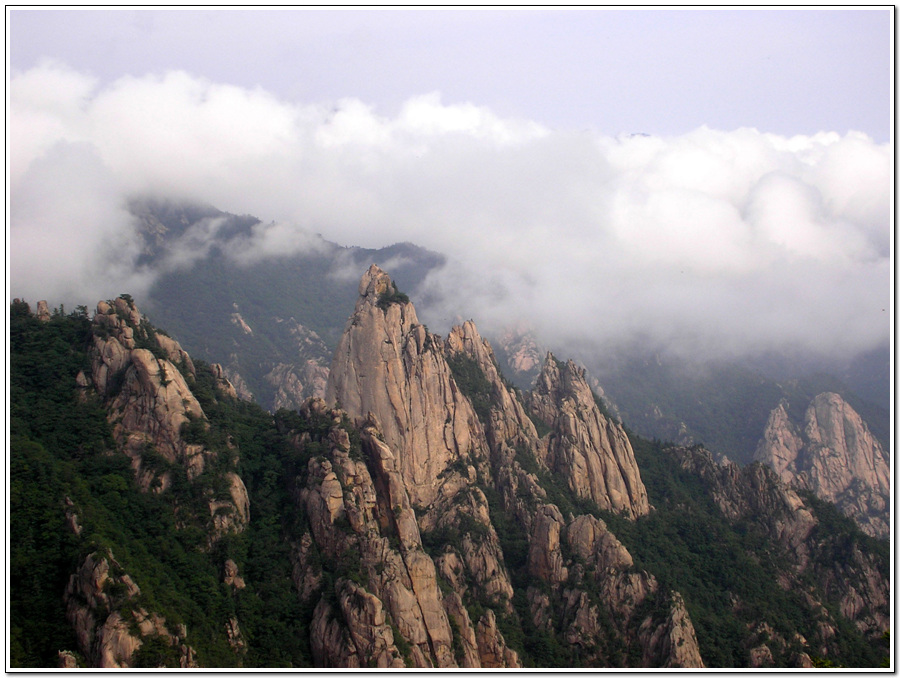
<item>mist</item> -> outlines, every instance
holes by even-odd
[[[602,131],[553,129],[529,120],[504,118],[476,102],[444,102],[438,92],[409,98],[394,116],[385,116],[357,98],[297,105],[265,91],[212,82],[181,71],[126,77],[106,85],[59,62],[12,74],[8,87],[10,297],[86,306],[128,290],[139,302],[161,270],[135,267],[141,245],[126,201],[141,196],[200,201],[234,214],[252,214],[263,222],[231,254],[237,261],[252,262],[322,247],[315,233],[338,244],[377,248],[405,240],[444,254],[448,263],[411,294],[421,318],[436,332],[463,318],[472,318],[485,333],[525,323],[549,343],[592,343],[600,348],[641,344],[695,357],[731,357],[782,349],[848,356],[886,344],[890,332],[892,149],[860,133],[810,130],[809,135],[785,137],[750,128],[719,130],[702,127],[678,137],[605,135]],[[207,229],[193,233],[195,252],[202,252]],[[178,265],[189,265],[193,254],[185,253]]]

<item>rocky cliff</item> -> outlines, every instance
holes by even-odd
[[[554,430],[544,449],[543,461],[552,472],[563,475],[570,487],[578,496],[590,499],[601,508],[623,513],[632,517],[643,515],[649,511],[649,504],[629,440],[621,426],[600,411],[599,402],[586,382],[584,372],[571,361],[562,364],[549,354],[532,392],[529,404],[535,415]]]
[[[721,465],[703,448],[676,448],[634,437],[603,407],[582,368],[546,354],[533,389],[526,393],[504,379],[491,345],[468,320],[441,338],[419,323],[414,307],[384,271],[373,265],[360,280],[356,303],[334,357],[324,395],[272,413],[240,398],[226,368],[191,359],[178,342],[153,327],[127,296],[99,303],[94,316],[33,315],[20,304],[12,309],[14,350],[11,484],[14,656],[28,657],[38,629],[66,628],[47,637],[41,658],[27,665],[106,667],[530,668],[797,667],[834,660],[869,666],[890,620],[888,560],[881,543],[847,527],[820,502],[764,465]],[[825,409],[815,413],[817,441],[832,441],[838,430]],[[843,440],[866,437],[844,414]],[[49,397],[38,384],[57,384]]]
[[[188,481],[195,481],[222,454],[192,440],[201,438],[210,425],[188,382],[197,376],[190,357],[175,340],[155,330],[143,317],[130,298],[120,297],[110,302],[99,301],[92,323],[92,343],[88,352],[91,369],[78,373],[76,381],[81,390],[94,390],[103,401],[118,449],[129,458],[138,483],[145,491],[164,492],[172,486],[173,474],[184,473]],[[230,531],[242,531],[249,519],[249,498],[241,478],[225,465],[226,491],[218,495],[208,491],[206,499],[211,542]],[[220,378],[219,389],[230,397],[235,392],[217,367]]]
[[[168,658],[177,658],[179,668],[196,668],[195,650],[184,642],[188,630],[182,624],[172,632],[164,617],[144,609],[140,588],[110,553],[95,552],[88,555],[75,573],[71,575],[64,596],[67,618],[74,628],[81,654],[86,660],[87,668],[130,668],[145,662],[148,668],[156,667],[154,660],[160,657],[147,651],[151,643],[162,644]]]
[[[772,411],[755,455],[756,460],[771,466],[786,483],[811,491],[823,500],[833,503],[846,515],[854,519],[864,531],[874,536],[885,537],[889,536],[890,467],[888,455],[857,412],[836,393],[821,393],[810,403],[803,416],[802,424],[798,425],[791,420],[783,402]]]
[[[814,628],[818,640],[828,646],[836,642],[840,633],[838,620],[833,608],[864,633],[877,636],[888,629],[890,581],[884,564],[879,564],[858,538],[836,538],[817,515],[817,508],[788,485],[767,465],[755,464],[742,468],[734,464],[717,465],[709,452],[696,448],[679,450],[674,453],[682,467],[696,474],[707,483],[712,497],[727,520],[749,531],[762,534],[781,567],[773,572],[781,588],[787,591],[803,591],[805,581],[819,581],[828,606],[807,592],[803,601],[816,621]]]
[[[492,348],[470,321],[454,328],[444,342],[418,323],[413,306],[398,292],[387,274],[373,265],[361,279],[357,304],[334,358],[326,394],[356,420],[380,429],[415,508],[423,540],[431,546],[439,575],[449,592],[444,601],[460,632],[465,647],[486,646],[480,635],[493,628],[498,614],[556,636],[559,618],[575,622],[564,640],[590,663],[605,665],[615,662],[609,650],[616,645],[637,647],[646,664],[703,665],[687,613],[665,609],[682,621],[673,625],[657,625],[655,616],[636,616],[632,611],[659,587],[652,575],[634,571],[627,550],[592,516],[563,516],[522,462],[535,459],[547,471],[561,475],[576,496],[632,519],[648,513],[649,505],[631,447],[621,427],[602,414],[580,370],[570,363],[561,367],[549,355],[538,387],[529,402],[501,377]],[[527,586],[518,593],[528,608],[516,611],[512,598],[517,596],[495,524],[498,510],[511,512],[514,528],[529,544],[520,572],[542,587]],[[460,611],[476,603],[493,605],[492,614],[476,619]],[[488,666],[513,661],[509,651],[497,651]],[[666,629],[682,635],[679,642],[665,643]],[[577,563],[568,552],[584,553],[587,566]],[[536,417],[551,433],[540,436],[534,422]],[[485,492],[497,494],[500,504],[490,505]],[[585,520],[594,520],[595,530],[582,528]],[[640,630],[652,628],[656,640]]]
[[[409,489],[412,502],[428,506],[438,497],[439,475],[454,461],[487,457],[481,425],[471,404],[459,390],[444,359],[442,343],[419,322],[413,306],[407,298],[399,296],[389,276],[373,265],[360,280],[358,302],[336,351],[326,391],[326,400],[337,403],[352,417],[361,418],[372,412],[380,423],[386,443],[396,452],[399,470]]]

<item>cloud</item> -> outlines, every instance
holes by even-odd
[[[643,342],[685,353],[725,356],[783,347],[828,353],[865,350],[887,341],[890,267],[891,148],[856,132],[784,137],[748,128],[724,131],[702,127],[680,137],[617,136],[549,129],[531,121],[505,118],[471,102],[445,103],[436,92],[409,99],[393,118],[354,98],[301,105],[280,100],[266,91],[215,83],[181,72],[125,77],[101,88],[94,79],[58,64],[45,63],[10,79],[11,293],[83,304],[148,283],[153,271],[135,273],[132,263],[141,247],[124,207],[128,197],[145,195],[200,200],[232,213],[257,215],[262,221],[230,254],[243,262],[320,248],[315,232],[336,243],[374,248],[405,240],[445,254],[449,263],[431,275],[420,292],[419,314],[434,331],[445,331],[454,319],[472,317],[486,331],[527,321],[549,342],[591,343],[599,349]],[[214,222],[192,232],[198,253]]]

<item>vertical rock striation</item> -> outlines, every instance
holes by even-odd
[[[873,536],[884,538],[889,535],[890,466],[887,454],[858,413],[836,393],[822,393],[815,397],[806,410],[802,427],[796,426],[790,419],[783,403],[778,405],[770,414],[765,431],[756,451],[755,459],[772,467],[784,482],[812,492],[821,499],[834,503],[844,514],[855,520],[864,531]]]
[[[650,506],[630,442],[621,426],[602,412],[585,378],[584,372],[571,361],[563,364],[549,354],[530,398],[530,407],[534,415],[555,431],[547,438],[543,461],[551,471],[563,475],[570,488],[580,496],[594,501],[600,508],[620,513],[632,518],[647,514]]]
[[[373,264],[360,281],[358,301],[335,353],[326,390],[326,401],[339,404],[352,418],[361,419],[371,412],[379,420],[386,443],[396,454],[400,473],[406,483],[413,503],[426,506],[437,498],[439,475],[454,461],[474,456],[487,457],[479,421],[469,402],[456,386],[443,355],[441,343],[419,323],[413,305],[398,293],[389,276]]]

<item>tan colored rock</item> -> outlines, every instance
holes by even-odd
[[[252,328],[245,322],[240,313],[235,312],[231,314],[230,318],[232,323],[239,327],[244,334],[250,335],[254,334]]]
[[[602,414],[585,379],[584,372],[571,361],[563,365],[549,354],[530,398],[530,406],[536,416],[556,430],[547,442],[545,462],[551,471],[562,474],[571,489],[580,496],[593,500],[600,508],[620,513],[630,518],[648,514],[650,506],[630,442],[621,426]]]
[[[531,575],[553,584],[561,583],[567,580],[569,575],[568,570],[565,566],[560,546],[561,533],[564,528],[564,521],[559,511],[555,505],[546,505],[539,508],[536,512],[530,542],[528,561],[528,570]]]
[[[231,559],[227,559],[224,565],[224,576],[223,580],[225,584],[231,586],[238,590],[246,588],[246,584],[243,578],[239,576],[239,572],[237,564]]]
[[[699,649],[695,632],[681,595],[676,592],[672,594],[670,608],[664,624],[653,628],[649,618],[641,626],[640,633],[645,639],[645,665],[664,668],[705,668]]]
[[[474,360],[480,368],[492,389],[492,399],[491,414],[487,429],[489,443],[494,450],[505,441],[518,439],[537,440],[537,434],[533,423],[526,413],[523,405],[515,396],[502,377],[498,368],[496,357],[489,343],[481,337],[473,321],[466,321],[461,325],[453,327],[447,339],[445,351],[448,357],[463,354]]]
[[[388,275],[373,265],[362,278],[356,308],[343,334],[330,371],[326,400],[338,403],[353,418],[362,421],[371,411],[380,423],[385,442],[395,454],[398,467],[413,504],[427,506],[437,497],[438,476],[455,460],[474,456],[487,458],[487,451],[480,424],[469,402],[457,388],[442,353],[441,343],[418,322],[413,304],[407,302],[386,304],[382,301],[392,292],[393,284]]]
[[[159,455],[168,463],[184,466],[189,480],[196,479],[215,455],[200,444],[188,443],[182,435],[183,426],[196,424],[208,429],[206,418],[185,377],[192,380],[197,373],[190,357],[175,340],[153,330],[130,299],[120,297],[110,302],[99,301],[92,323],[91,374],[80,373],[75,381],[80,389],[87,389],[92,385],[104,400],[115,440],[120,451],[129,457],[139,485],[145,491],[165,492],[171,487],[171,472],[161,468],[154,456]],[[227,532],[243,530],[249,519],[249,499],[242,480],[231,471],[228,475],[229,498],[209,496],[210,522],[210,544]],[[225,379],[222,368],[215,373],[222,393],[229,396],[235,392]],[[143,346],[154,345],[153,350],[138,347],[138,341]]]
[[[633,560],[630,554],[624,546],[608,529],[604,522],[590,515],[579,515],[566,527],[566,539],[570,548],[575,555],[579,556],[585,564],[599,571],[616,570],[624,570],[633,566]]]
[[[202,409],[179,371],[169,361],[157,359],[148,349],[133,349],[131,353],[131,366],[127,371],[121,391],[112,403],[114,415],[114,436],[121,441],[129,432],[138,431],[147,435],[159,454],[171,462],[182,461],[187,457],[195,456],[181,437],[181,426],[204,416]],[[202,456],[200,466],[193,475],[199,475],[203,468]]]
[[[386,660],[376,639],[384,636],[377,606],[370,597],[378,600],[410,647],[408,662],[417,667],[455,667],[452,649],[452,631],[442,603],[434,563],[422,548],[415,516],[393,452],[382,439],[374,417],[369,418],[361,432],[362,451],[371,464],[351,458],[349,437],[340,426],[342,412],[328,409],[323,401],[312,399],[303,407],[318,417],[330,417],[334,424],[326,438],[329,444],[326,454],[310,459],[305,487],[297,495],[305,505],[315,545],[323,557],[338,561],[355,553],[359,560],[358,568],[366,583],[341,590],[353,593],[339,608],[317,607],[313,633],[324,634],[323,644],[316,651],[322,666],[353,666],[382,665]],[[294,580],[302,583],[301,594],[309,588],[305,583],[316,581],[308,554],[314,546],[302,540],[295,550]],[[327,643],[345,641],[333,624],[353,627],[353,651],[336,650]],[[354,609],[357,604],[366,606],[367,612]]]
[[[310,629],[311,648],[314,660],[316,666],[322,668],[335,668],[354,669],[362,666],[355,646],[345,625],[335,618],[333,608],[324,597],[319,600],[314,611]]]
[[[459,634],[457,641],[460,649],[455,654],[455,658],[461,668],[482,668],[476,634],[472,622],[459,594],[454,591],[443,597],[443,604],[449,619],[452,619]]]
[[[246,642],[240,629],[239,623],[236,617],[230,617],[226,623],[226,635],[229,645],[236,654],[242,654],[246,653]]]
[[[96,636],[95,654],[97,668],[117,668],[130,667],[132,658],[135,652],[142,644],[141,640],[131,634],[125,621],[117,612],[112,612],[104,621],[98,630]]]
[[[242,400],[249,401],[253,400],[253,394],[236,365],[232,364],[224,368],[224,375],[235,390],[237,397]]]
[[[341,586],[340,605],[350,638],[356,649],[357,656],[366,659],[366,666],[383,669],[402,666],[403,662],[395,645],[392,630],[388,624],[383,606],[379,599],[352,582],[344,581]]]
[[[496,616],[493,610],[488,609],[479,621],[476,627],[476,634],[481,668],[522,668],[517,653],[507,646],[502,634],[497,627]]]
[[[51,318],[51,313],[47,301],[43,300],[39,301],[38,300],[35,316],[39,321],[48,322]]]
[[[80,536],[83,529],[79,522],[79,517],[73,501],[69,497],[65,497],[64,501],[65,503],[65,510],[66,522],[73,534]]]
[[[292,567],[292,580],[298,592],[302,602],[307,602],[319,588],[322,580],[321,568],[315,566],[313,557],[314,541],[309,532],[304,532],[299,541],[292,545],[292,553],[291,557]]]
[[[567,644],[580,646],[581,650],[590,656],[598,641],[604,634],[599,621],[599,614],[597,608],[590,603],[590,598],[586,592],[576,589],[565,591],[563,595],[564,604],[563,617],[569,621],[563,634]]]
[[[58,661],[57,668],[62,669],[70,669],[79,668],[76,658],[72,652],[65,650],[60,650],[58,653]]]
[[[168,632],[163,617],[139,607],[132,614],[137,633],[115,608],[124,600],[132,600],[140,596],[140,588],[111,555],[97,552],[88,555],[77,571],[71,575],[64,594],[67,619],[74,629],[80,650],[90,668],[127,668],[132,666],[134,654],[143,644],[142,638],[153,635],[162,636],[178,648],[187,666],[195,666],[193,649],[183,643],[186,631],[177,639]]]
[[[771,466],[786,483],[814,492],[819,498],[833,503],[846,515],[852,518],[870,535],[883,538],[889,535],[890,467],[887,454],[856,411],[836,393],[822,393],[815,397],[806,411],[801,431],[789,419],[782,403],[773,410],[754,458]]]
[[[250,518],[249,507],[249,499],[246,488],[240,476],[233,472],[228,472],[225,477],[229,484],[229,499],[212,499],[209,503],[210,515],[212,519],[213,531],[210,537],[210,543],[214,542],[217,538],[230,532],[241,532],[249,522]]]
[[[238,394],[236,388],[227,378],[224,368],[219,363],[212,363],[210,366],[214,374],[216,381],[216,387],[219,393],[229,398],[238,399]]]
[[[785,409],[784,403],[780,403],[770,414],[762,439],[758,446],[755,459],[771,466],[786,484],[791,484],[795,478],[795,463],[803,446],[803,442],[797,429],[791,422]]]
[[[169,361],[176,365],[182,365],[185,371],[192,376],[196,377],[196,370],[192,361],[189,355],[180,345],[177,341],[158,331],[155,336],[156,343],[166,354]]]

